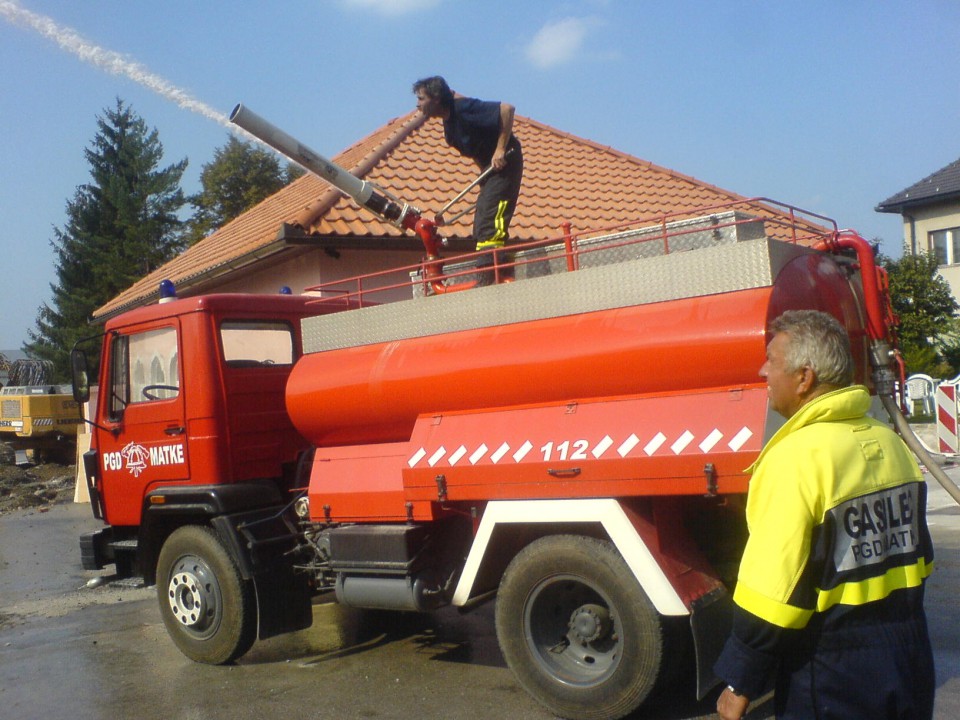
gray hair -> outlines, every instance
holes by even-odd
[[[791,310],[783,313],[769,325],[772,334],[784,333],[791,337],[784,357],[790,371],[806,367],[811,368],[819,383],[837,387],[846,387],[854,382],[854,365],[849,338],[845,329],[833,316],[823,312],[811,310]]]

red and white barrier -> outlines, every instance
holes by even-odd
[[[939,450],[941,453],[958,454],[960,450],[960,443],[958,443],[958,385],[960,385],[960,376],[952,380],[943,382],[938,385],[936,392],[937,430]]]

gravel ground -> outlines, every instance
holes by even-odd
[[[124,600],[153,598],[154,590],[115,586],[110,583],[112,569],[101,571],[85,571],[80,568],[78,539],[81,529],[94,529],[102,525],[92,517],[89,504],[74,504],[75,482],[75,466],[50,463],[21,467],[14,464],[14,452],[6,443],[0,443],[0,515],[5,520],[0,529],[0,574],[4,574],[5,581],[0,588],[0,630],[21,624],[32,617],[55,618],[92,605],[113,604]],[[22,542],[23,538],[31,536],[41,527],[46,543]],[[48,568],[56,569],[44,575]]]
[[[34,508],[41,511],[59,503],[72,501],[74,496],[75,478],[75,466],[52,463],[44,463],[36,466],[20,467],[14,464],[14,454],[8,445],[0,442],[0,514],[15,510]]]

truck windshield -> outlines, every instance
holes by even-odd
[[[291,365],[294,358],[292,328],[286,322],[266,321],[226,321],[221,324],[220,333],[224,359],[228,367],[247,367],[275,365]]]

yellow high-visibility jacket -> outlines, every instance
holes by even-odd
[[[753,466],[746,511],[749,534],[733,599],[742,609],[780,628],[799,629],[805,627],[814,613],[823,613],[838,605],[858,606],[882,599],[897,589],[918,587],[933,570],[933,552],[925,520],[926,486],[917,464],[902,440],[887,426],[865,415],[871,403],[867,389],[858,385],[823,394],[803,407],[770,439]]]

